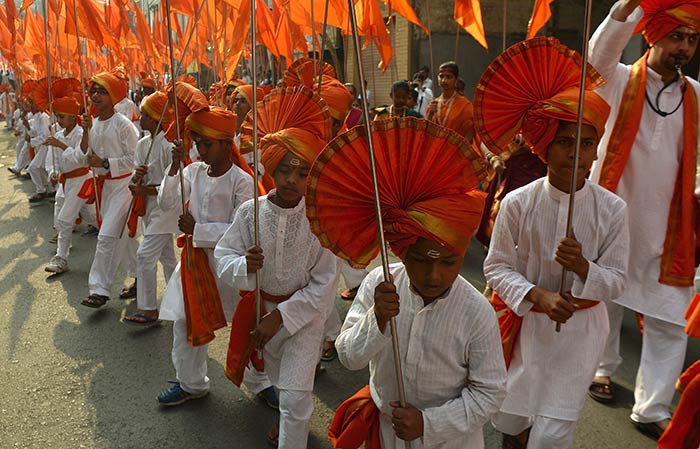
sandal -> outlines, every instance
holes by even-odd
[[[137,282],[135,279],[134,281],[130,286],[123,289],[122,290],[119,297],[121,299],[128,299],[135,298],[137,295]]]
[[[91,294],[85,299],[81,301],[82,305],[93,308],[99,308],[105,305],[109,298],[110,297],[95,294]]]
[[[591,398],[600,403],[607,404],[613,402],[615,398],[614,394],[614,390],[611,381],[604,382],[593,380],[589,387],[588,394]]]
[[[122,321],[126,324],[141,327],[148,327],[152,325],[160,323],[160,321],[157,314],[154,316],[150,314],[142,312],[137,312],[133,314],[125,316]]]
[[[330,362],[336,359],[338,355],[335,347],[334,342],[324,342],[324,349],[321,357],[321,361]]]
[[[277,448],[279,443],[279,429],[277,424],[274,424],[268,433],[267,432],[266,439],[267,443],[271,446]]]
[[[341,299],[348,301],[350,301],[354,300],[355,296],[356,296],[359,289],[359,286],[355,286],[357,287],[347,289],[340,294]]]

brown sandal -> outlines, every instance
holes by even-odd
[[[105,305],[109,298],[110,297],[95,294],[91,294],[85,299],[81,301],[82,305],[93,308],[99,308]]]
[[[607,404],[613,402],[615,398],[612,383],[608,383],[596,381],[592,381],[588,393],[591,398],[600,403]]]
[[[122,290],[119,297],[121,299],[126,299],[135,298],[137,295],[137,281],[135,280],[130,286],[123,289]]]
[[[266,436],[266,440],[268,444],[269,445],[273,447],[277,448],[279,443],[279,428],[277,424],[274,424]]]

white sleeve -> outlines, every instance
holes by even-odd
[[[494,225],[488,254],[483,265],[484,274],[488,284],[501,298],[508,306],[520,316],[524,316],[534,304],[524,300],[527,293],[536,286],[516,270],[517,260],[517,250],[521,205],[513,200],[513,196],[506,196],[502,203]]]
[[[218,277],[228,285],[235,285],[241,290],[253,290],[255,287],[255,274],[247,274],[247,267],[245,255],[246,249],[253,244],[253,236],[251,228],[252,224],[250,221],[249,207],[245,206],[238,209],[232,223],[217,244],[214,251],[214,257],[216,261],[216,272]]]
[[[138,140],[138,133],[134,125],[130,121],[126,120],[119,123],[119,136],[122,153],[121,157],[109,158],[110,170],[111,177],[118,177],[132,172],[134,168],[134,155]]]

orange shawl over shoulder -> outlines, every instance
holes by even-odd
[[[468,99],[461,95],[455,93],[449,101],[441,104],[439,100],[435,100],[430,104],[426,113],[427,119],[437,123],[454,131],[466,138],[471,139],[474,134],[474,118],[473,105]]]
[[[204,249],[193,247],[192,236],[183,234],[177,237],[177,247],[182,248],[181,257],[181,279],[186,320],[187,336],[188,343],[192,346],[202,346],[212,341],[215,337],[214,331],[227,326],[227,324],[216,282],[216,278],[211,269],[208,257]],[[191,260],[187,261],[186,244],[190,247]]]
[[[696,169],[699,119],[698,114],[698,100],[695,90],[691,84],[686,81],[686,86],[683,101],[683,146],[680,166],[670,207],[659,280],[662,284],[685,287],[693,285],[695,261],[696,235],[700,235],[696,220],[697,204],[694,194]],[[620,108],[610,139],[601,172],[600,185],[613,192],[617,189],[635,140],[644,107],[647,70],[648,52],[633,65]]]
[[[230,337],[225,368],[225,376],[239,387],[242,382],[244,371],[250,361],[258,371],[264,371],[264,361],[254,350],[251,335],[256,326],[256,291],[240,291],[241,298],[237,306],[232,319]],[[261,291],[260,314],[262,318],[266,313],[264,301],[268,301],[279,304],[289,299],[292,295],[284,296],[274,296]]]
[[[330,440],[334,448],[345,449],[357,449],[364,443],[364,449],[381,449],[379,411],[372,398],[369,385],[366,385],[351,397],[342,403],[335,412],[328,434]]]

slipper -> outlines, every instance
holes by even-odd
[[[125,316],[122,321],[126,324],[139,327],[148,327],[160,323],[159,317],[154,317],[148,314],[140,312],[133,313],[135,314]]]
[[[331,343],[331,347],[324,347],[323,354],[322,352],[321,360],[325,362],[329,362],[334,360],[336,359],[338,355],[336,349],[334,345],[334,342],[328,342],[326,343]]]
[[[82,305],[93,308],[99,308],[105,305],[109,298],[109,297],[101,295],[91,294],[87,298],[82,300],[81,303]]]
[[[664,430],[658,423],[654,422],[646,423],[642,423],[632,420],[631,420],[637,430],[647,436],[654,440],[658,440],[664,432]]]
[[[341,299],[348,301],[350,301],[354,300],[355,296],[356,296],[359,289],[359,286],[355,286],[357,287],[347,289],[340,294]]]
[[[137,295],[137,290],[136,283],[136,279],[133,284],[130,285],[130,286],[123,289],[122,290],[119,296],[120,299],[128,299],[135,298]]]
[[[589,386],[588,395],[593,399],[598,402],[605,404],[612,403],[615,399],[614,391],[612,383],[607,383],[595,381],[592,381],[591,385]]]
[[[274,424],[266,436],[266,440],[268,444],[269,445],[273,447],[277,448],[279,443],[279,432],[278,425]]]

